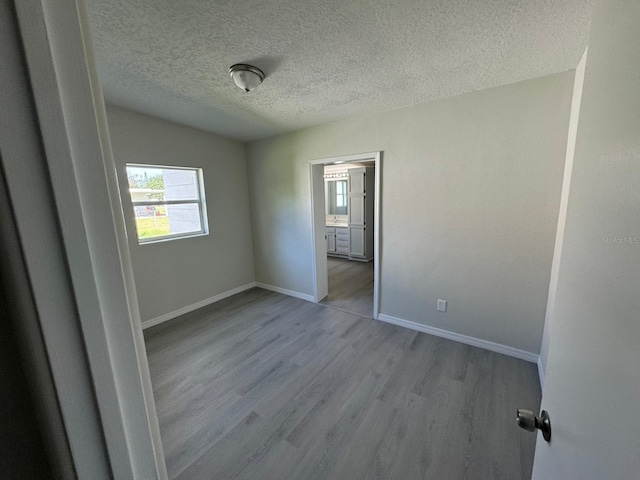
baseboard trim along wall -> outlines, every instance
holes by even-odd
[[[176,310],[149,320],[142,322],[142,328],[146,329],[162,323],[211,304],[215,303],[226,298],[250,289],[256,287],[256,282],[252,282],[241,286],[222,293]]]
[[[261,288],[279,293],[297,298],[311,302],[314,302],[314,298],[313,295],[304,294],[300,292],[295,291],[286,289],[279,287],[259,282],[255,282],[255,286]]]
[[[378,320],[447,339],[517,358],[537,364],[540,380],[542,388],[544,384],[544,373],[539,355],[512,347],[446,330],[395,317],[382,313],[378,315]],[[308,301],[313,303],[314,299],[312,295],[307,294],[259,282],[252,282],[193,304],[143,322],[142,327],[146,329],[170,320],[203,307],[217,302],[231,296],[256,287]]]
[[[533,363],[538,363],[539,355],[534,353],[522,350],[485,340],[425,325],[415,322],[398,318],[381,313],[378,317],[378,320],[418,331],[440,337],[477,347],[498,353],[517,358]]]

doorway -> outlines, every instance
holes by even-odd
[[[381,152],[366,153],[310,160],[311,204],[312,221],[314,301],[377,319],[379,311],[380,245],[380,214]],[[354,173],[332,178],[347,178],[348,196],[356,208],[328,217],[328,207],[332,202],[326,198],[325,166],[338,165],[358,168],[332,168]],[[369,196],[365,204],[367,167],[369,176]],[[373,276],[373,290],[367,285],[367,273]],[[373,234],[368,248],[366,233],[371,233],[371,223],[373,223]],[[344,195],[344,187],[331,189],[338,195]],[[344,209],[342,198],[337,203]]]

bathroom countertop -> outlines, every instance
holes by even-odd
[[[348,224],[346,223],[326,223],[326,227],[348,227]]]

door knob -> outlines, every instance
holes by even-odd
[[[544,439],[549,443],[551,439],[551,427],[549,414],[546,410],[542,410],[540,416],[536,416],[532,411],[523,409],[518,409],[516,419],[518,426],[528,431],[534,432],[538,428],[542,433]]]

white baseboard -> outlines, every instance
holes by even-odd
[[[522,350],[485,340],[438,328],[425,325],[415,322],[398,318],[382,313],[378,315],[378,320],[418,331],[440,337],[477,347],[534,363],[538,362],[539,355],[534,353]]]
[[[142,328],[145,329],[149,328],[175,318],[190,312],[219,301],[236,294],[240,293],[256,286],[255,281],[241,286],[206,299],[168,313],[143,322],[142,323]]]
[[[272,285],[266,284],[260,282],[256,282],[254,286],[279,293],[297,298],[311,302],[314,302],[314,298],[312,295],[304,294],[303,293],[278,287]]]
[[[542,392],[544,390],[545,372],[545,371],[542,365],[542,360],[540,356],[537,361],[537,363],[539,378],[541,389]]]

